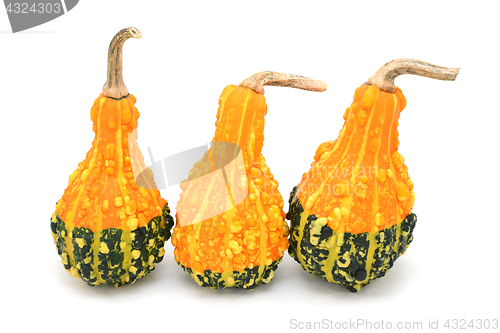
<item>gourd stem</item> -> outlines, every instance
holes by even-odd
[[[459,72],[459,68],[455,68],[439,66],[413,59],[402,58],[393,60],[387,63],[383,66],[373,75],[368,79],[367,84],[374,85],[379,89],[391,93],[395,92],[396,88],[394,82],[395,78],[400,75],[407,74],[417,75],[435,79],[443,80],[454,81]]]
[[[123,46],[124,42],[130,38],[140,38],[143,36],[137,28],[131,27],[129,28],[123,29],[115,35],[110,44],[108,52],[108,58],[107,79],[102,92],[103,96],[118,99],[128,96],[128,90],[123,82],[123,60],[122,62]]]
[[[263,95],[264,94],[264,90],[263,86],[275,86],[288,87],[311,91],[316,91],[321,92],[326,90],[326,83],[322,81],[316,80],[301,76],[290,74],[281,73],[269,71],[265,71],[254,74],[240,83],[240,86],[245,86]]]

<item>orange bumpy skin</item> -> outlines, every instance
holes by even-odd
[[[136,142],[137,136],[135,131],[140,114],[135,105],[136,99],[133,95],[117,100],[101,96],[95,100],[91,113],[91,118],[93,122],[93,130],[96,134],[92,146],[85,159],[69,177],[69,184],[56,208],[60,218],[70,227],[86,227],[95,232],[108,228],[118,228],[124,230],[134,230],[148,223],[153,217],[161,215],[163,206],[168,202],[161,197],[158,189],[146,189],[138,186],[134,180],[133,164],[137,164],[140,169],[145,169],[144,160]],[[152,176],[149,181],[153,182]]]
[[[137,145],[137,121],[140,114],[134,105],[136,100],[132,94],[118,100],[102,96],[96,99],[91,111],[91,117],[95,134],[91,149],[75,171],[69,176],[69,183],[57,205],[51,219],[52,236],[65,269],[73,276],[81,278],[91,286],[102,284],[112,284],[116,286],[133,283],[153,270],[154,264],[160,262],[164,255],[164,241],[169,238],[173,223],[167,203],[156,188],[152,172],[145,167],[143,157]],[[139,187],[136,183],[134,175],[140,173],[145,187]]]
[[[344,115],[345,122],[337,140],[322,143],[317,150],[310,171],[304,174],[298,189],[298,199],[309,213],[326,218],[329,227],[334,230],[358,234],[364,232],[376,232],[399,223],[409,215],[414,205],[415,196],[412,183],[403,156],[398,153],[399,144],[397,127],[400,113],[406,105],[406,100],[399,87],[394,94],[379,90],[375,85],[363,85],[356,89],[353,102]]]
[[[415,198],[413,187],[403,158],[398,152],[398,121],[400,113],[406,105],[406,100],[398,87],[394,93],[383,92],[375,86],[364,84],[356,90],[353,102],[344,115],[345,122],[337,140],[326,142],[320,145],[316,152],[310,171],[304,174],[300,183],[290,194],[290,209],[287,216],[291,223],[289,254],[306,270],[331,282],[342,284],[351,292],[357,292],[372,280],[383,276],[392,266],[397,258],[403,254],[413,239],[413,232],[417,217],[411,212]]]
[[[215,288],[235,287],[252,288],[261,282],[266,283],[272,279],[275,270],[288,246],[288,226],[284,220],[285,214],[282,210],[284,203],[278,189],[278,183],[273,177],[261,153],[263,142],[264,117],[267,109],[264,96],[246,87],[230,85],[225,88],[219,100],[219,108],[217,113],[216,130],[213,142],[229,142],[237,144],[240,148],[244,163],[240,168],[242,172],[232,184],[244,184],[226,187],[234,195],[242,188],[248,189],[248,195],[238,204],[228,205],[228,211],[199,222],[183,226],[178,222],[200,212],[191,207],[203,202],[205,207],[219,205],[222,200],[218,191],[204,189],[190,181],[194,177],[212,172],[214,168],[214,151],[210,150],[192,169],[188,181],[181,183],[182,194],[177,206],[177,223],[172,236],[175,259],[200,285]]]

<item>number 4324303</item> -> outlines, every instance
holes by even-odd
[[[9,3],[5,10],[9,13],[21,14],[38,13],[36,14],[48,13],[54,13],[58,14],[63,10],[60,3],[35,3],[31,4],[25,3]]]
[[[449,319],[445,321],[444,327],[448,329],[498,329],[499,327],[498,323],[498,319],[473,319],[469,320],[461,319]]]

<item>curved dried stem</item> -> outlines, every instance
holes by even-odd
[[[327,86],[325,82],[304,77],[292,74],[288,74],[269,71],[266,71],[257,73],[242,81],[239,86],[247,87],[263,95],[264,93],[264,86],[275,86],[288,87],[311,91],[316,91],[320,92],[325,91]]]
[[[107,79],[102,92],[104,96],[116,99],[128,96],[128,90],[123,82],[123,69],[122,54],[124,42],[130,38],[137,38],[139,39],[143,36],[137,28],[131,27],[129,28],[123,29],[115,35],[110,44],[108,52],[108,60]]]
[[[393,93],[396,89],[394,82],[395,78],[400,75],[407,74],[417,75],[435,79],[453,81],[455,80],[459,72],[459,68],[442,67],[421,61],[412,59],[403,58],[393,60],[387,63],[383,66],[373,75],[368,79],[367,83],[374,85],[381,90]]]

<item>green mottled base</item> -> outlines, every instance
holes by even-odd
[[[259,268],[261,266],[255,266],[251,269],[246,267],[243,271],[233,271],[231,276],[224,279],[223,274],[209,270],[206,270],[202,275],[194,273],[192,269],[184,266],[180,263],[177,264],[196,281],[201,286],[213,289],[222,289],[229,287],[248,289],[252,289],[262,283],[266,284],[270,282],[274,276],[274,274],[277,269],[278,265],[282,260],[282,257],[265,266],[261,273]]]
[[[158,216],[152,219],[147,225],[140,227],[133,231],[124,231],[120,229],[111,228],[96,232],[84,227],[69,229],[55,211],[51,219],[51,228],[53,239],[65,269],[73,276],[79,277],[91,286],[102,284],[112,284],[118,287],[124,284],[132,284],[139,278],[145,276],[154,269],[154,264],[162,261],[164,253],[164,242],[169,239],[174,222],[167,204],[162,209],[162,216]]]
[[[288,252],[303,268],[311,273],[322,277],[328,281],[344,285],[350,292],[356,292],[373,280],[384,276],[393,265],[397,258],[403,254],[413,239],[413,232],[417,219],[415,214],[411,213],[402,222],[375,233],[364,232],[359,234],[349,233],[335,233],[326,225],[319,228],[315,224],[317,218],[314,214],[308,216],[305,226],[300,230],[301,216],[304,210],[299,200],[293,200],[298,187],[295,187],[290,196],[290,209],[286,217],[291,221],[290,240]],[[300,250],[300,259],[298,254]]]

